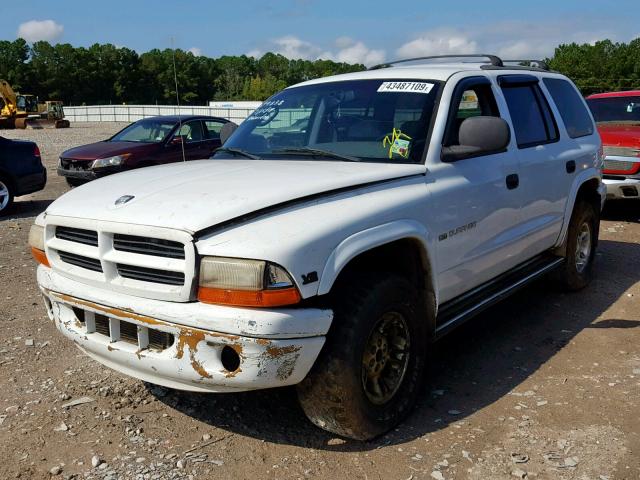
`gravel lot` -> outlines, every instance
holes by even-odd
[[[228,478],[485,479],[640,479],[640,243],[640,203],[609,205],[605,211],[594,283],[577,294],[558,294],[541,280],[438,343],[430,369],[429,380],[415,412],[399,429],[371,443],[346,442],[309,425],[296,403],[292,388],[242,394],[204,395],[169,391],[122,376],[88,359],[60,335],[47,318],[35,282],[35,265],[26,249],[28,230],[35,216],[68,188],[55,173],[57,158],[63,149],[105,138],[123,126],[115,124],[75,124],[64,130],[3,131],[2,136],[37,140],[50,173],[46,190],[17,200],[14,214],[0,220],[0,279],[1,291],[0,375],[0,478],[80,478],[103,479]],[[73,406],[65,405],[79,399],[88,402]]]

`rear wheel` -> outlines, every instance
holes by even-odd
[[[3,176],[0,176],[0,216],[5,214],[9,212],[12,206],[14,197],[13,188],[11,182]]]
[[[412,284],[400,276],[379,274],[366,277],[351,277],[336,288],[343,292],[335,301],[333,324],[325,346],[312,371],[298,387],[299,401],[308,418],[319,427],[346,437],[362,440],[371,439],[393,428],[412,410],[424,373],[427,337],[426,316],[422,314],[417,291]]]
[[[580,290],[588,285],[592,276],[592,267],[598,238],[599,220],[599,213],[592,204],[584,200],[579,200],[574,209],[567,232],[565,261],[561,267],[556,273],[556,277],[562,289],[570,291]]]

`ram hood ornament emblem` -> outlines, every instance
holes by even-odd
[[[126,195],[119,197],[115,202],[115,204],[116,206],[125,204],[135,198],[135,196],[131,195]]]

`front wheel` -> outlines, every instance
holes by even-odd
[[[340,435],[360,440],[371,439],[393,428],[410,412],[415,402],[424,374],[427,339],[426,320],[417,291],[412,284],[400,276],[379,274],[365,277],[354,276],[340,283],[336,289],[341,292],[335,300],[333,324],[322,352],[309,375],[297,388],[299,401],[307,417],[317,426]]]
[[[577,291],[587,286],[590,282],[592,275],[592,269],[599,232],[599,213],[592,204],[584,200],[579,200],[575,206],[567,232],[565,261],[556,273],[556,278],[563,290],[570,291]]]

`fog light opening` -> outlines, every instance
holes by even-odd
[[[237,352],[232,348],[228,346],[224,346],[221,353],[221,361],[223,366],[227,371],[231,372],[235,372],[239,368],[240,364],[240,358]]]

